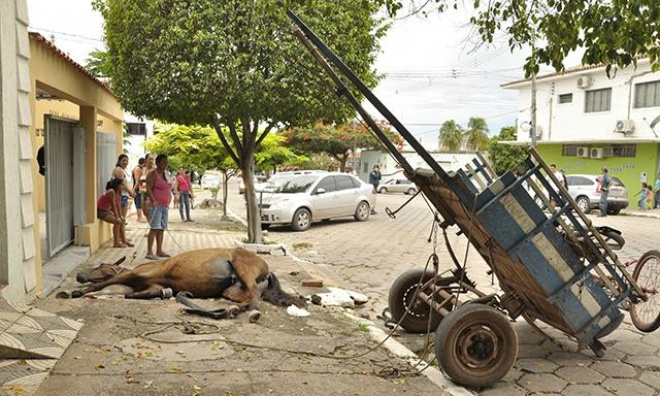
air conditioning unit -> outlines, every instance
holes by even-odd
[[[611,148],[597,148],[595,147],[590,149],[590,157],[592,158],[599,159],[606,158],[611,155]]]
[[[625,119],[627,120],[618,120],[615,125],[615,132],[626,134],[634,131],[634,124],[633,120],[629,119]]]
[[[586,89],[590,88],[593,84],[593,80],[594,81],[592,76],[583,76],[578,78],[577,83],[577,87],[581,89]]]
[[[589,158],[590,156],[590,148],[588,147],[578,147],[577,150],[577,157],[585,158]]]

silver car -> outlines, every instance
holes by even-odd
[[[409,180],[405,178],[392,178],[379,185],[378,192],[383,194],[391,192],[395,192],[402,193],[409,195],[416,193],[417,189],[416,185]]]
[[[353,216],[358,221],[366,221],[376,204],[376,193],[373,186],[345,173],[315,173],[317,174],[295,175],[278,178],[260,194],[261,223],[264,230],[272,225],[290,225],[295,231],[303,231],[308,229],[314,221]]]
[[[600,194],[598,190],[598,175],[580,174],[573,174],[571,175],[566,175],[566,181],[570,195],[574,198],[580,208],[584,213],[588,213],[599,206]],[[608,200],[608,214],[617,214],[629,205],[627,189],[619,178],[610,176],[612,183],[609,191]]]

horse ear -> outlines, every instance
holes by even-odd
[[[126,260],[126,256],[123,256],[123,257],[117,260],[113,265],[119,265],[125,261]]]

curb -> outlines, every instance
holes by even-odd
[[[422,373],[426,377],[437,386],[451,396],[475,396],[476,394],[463,387],[455,384],[450,380],[437,368],[429,365],[423,366],[419,363],[420,358],[413,352],[394,338],[390,337],[381,345],[387,350],[413,367],[421,367]],[[378,327],[371,321],[358,317],[347,311],[343,311],[345,315],[357,323],[366,324],[369,330],[369,334],[375,342],[380,343],[388,337],[387,333]]]
[[[660,219],[660,214],[649,213],[639,212],[626,212],[624,211],[619,214],[621,215],[629,217],[638,217],[647,218]]]

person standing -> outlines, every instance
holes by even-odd
[[[640,199],[638,201],[638,208],[641,210],[646,210],[646,203],[648,195],[648,191],[649,192],[647,183],[643,182],[641,190],[636,194],[634,195],[640,195]]]
[[[143,193],[141,190],[140,182],[143,169],[145,162],[145,158],[140,158],[138,161],[138,165],[133,169],[132,174],[132,182],[135,194],[134,199],[137,215],[137,220],[140,224],[146,222],[145,217],[143,213],[142,206],[142,201]]]
[[[655,200],[653,206],[654,209],[660,207],[660,174],[659,172],[654,186],[655,198]]]
[[[168,179],[166,170],[169,164],[166,154],[159,154],[156,159],[156,168],[148,174],[146,182],[147,188],[147,193],[148,217],[150,225],[150,231],[148,235],[148,249],[146,258],[152,260],[156,260],[160,257],[166,258],[171,256],[163,251],[163,247],[164,233],[168,225],[169,206],[171,198],[171,183]],[[154,239],[156,242],[156,253],[155,255],[153,249]]]
[[[184,168],[180,168],[176,178],[178,189],[180,203],[179,204],[179,211],[182,222],[193,222],[190,216],[191,198],[193,196],[191,184],[190,179],[186,175]]]
[[[601,196],[600,195],[599,206],[600,212],[598,217],[605,217],[607,214],[608,199],[609,189],[611,185],[611,179],[608,174],[608,167],[602,167],[601,169],[602,173],[598,180],[600,184]]]
[[[150,173],[154,170],[154,158],[152,154],[147,153],[144,158],[145,160],[139,180],[140,186],[140,192],[142,193],[141,204],[142,210],[144,214],[149,222],[149,211],[147,201],[148,197],[147,184],[147,178]]]
[[[128,175],[126,169],[129,163],[128,155],[124,154],[120,154],[118,158],[115,168],[112,175],[112,178],[124,180],[125,188],[122,189],[121,194],[121,210],[123,219],[126,220],[127,218],[129,206],[129,198],[135,196],[133,188],[132,178],[128,178]]]
[[[369,183],[373,185],[375,191],[378,192],[378,186],[379,186],[382,175],[381,176],[379,165],[374,165],[372,172],[369,175]],[[378,213],[372,207],[371,214],[373,214],[374,215]]]

